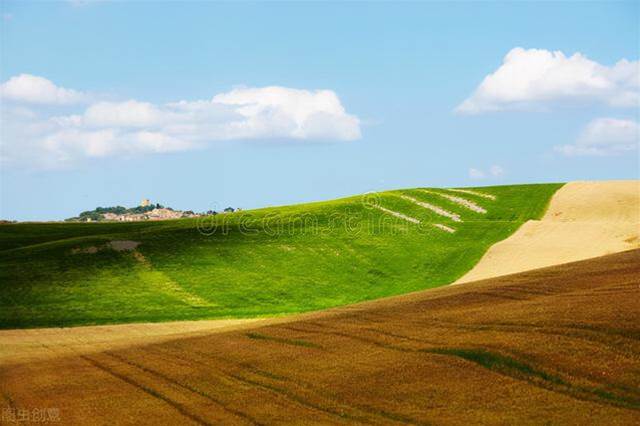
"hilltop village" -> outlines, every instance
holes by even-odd
[[[180,210],[176,210],[170,207],[165,207],[158,203],[153,203],[146,198],[141,201],[140,205],[132,208],[126,208],[122,206],[108,207],[97,207],[96,209],[82,212],[78,216],[66,219],[67,222],[131,222],[153,220],[162,220],[200,217],[214,215],[219,213],[211,209],[210,211],[198,213],[190,210],[184,211]],[[220,213],[231,213],[242,209],[235,209],[231,207],[227,207]]]

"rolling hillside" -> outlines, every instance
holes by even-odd
[[[540,184],[455,190],[435,189],[416,189],[385,192],[331,201],[234,213],[207,218],[156,222],[77,224],[72,223],[14,224],[0,226],[0,328],[15,328],[219,318],[243,318],[280,315],[321,309],[439,286],[453,282],[470,269],[492,244],[509,236],[527,220],[541,218],[550,198],[561,184]]]
[[[473,268],[456,282],[467,282],[596,257],[608,254],[640,248],[640,180],[614,180],[610,181],[579,181],[567,183],[555,194],[544,216],[539,220],[530,220],[509,237],[493,245]]]
[[[640,283],[640,249],[604,257],[461,285],[451,286],[309,314],[267,326],[100,353],[92,353],[0,367],[0,405],[16,410],[25,407],[57,407],[63,424],[200,424],[427,424],[638,424],[640,420],[640,316],[637,294]]]

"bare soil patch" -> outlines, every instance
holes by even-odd
[[[455,283],[462,283],[596,257],[640,247],[640,180],[631,181],[571,182],[562,187],[552,198],[547,212],[541,220],[528,222],[508,238],[492,246],[475,267]]]
[[[128,240],[113,240],[108,243],[108,246],[112,249],[118,251],[131,251],[136,249],[140,244],[140,242]]]

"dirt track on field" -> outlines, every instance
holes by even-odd
[[[360,424],[639,424],[640,412],[640,249],[604,257],[456,286],[452,286],[320,312],[284,322],[224,333],[174,340],[151,345],[0,367],[0,404],[10,408],[56,407],[64,424],[264,424],[284,423],[327,424],[355,423]]]
[[[90,326],[66,328],[51,328],[0,330],[0,365],[47,359],[64,356],[85,354],[149,343],[155,343],[178,338],[194,336],[232,330],[254,325],[258,322],[269,321],[262,319],[231,319],[225,320],[176,321],[172,322]]]
[[[577,182],[566,183],[552,198],[547,212],[541,220],[527,222],[510,237],[492,246],[475,267],[456,282],[457,284],[509,274],[596,257],[640,247],[640,180],[627,181]]]

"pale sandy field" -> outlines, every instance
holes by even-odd
[[[611,254],[640,247],[640,180],[625,181],[571,182],[562,187],[552,198],[547,212],[541,220],[527,222],[510,237],[492,246],[474,268],[456,282],[456,284],[499,276]]]

